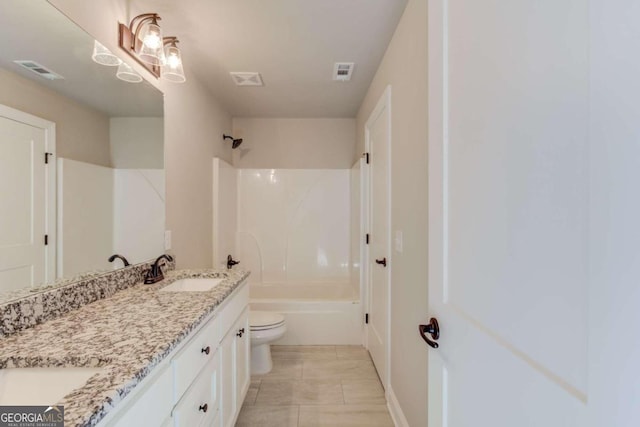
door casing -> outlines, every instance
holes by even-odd
[[[387,299],[386,310],[387,315],[385,321],[386,326],[385,347],[385,366],[383,371],[387,373],[380,378],[386,394],[388,393],[388,386],[390,382],[390,352],[391,342],[390,338],[391,321],[391,279],[392,263],[391,240],[391,202],[392,198],[391,183],[392,146],[391,97],[392,89],[389,84],[385,89],[378,102],[369,117],[365,125],[365,153],[371,153],[371,139],[370,128],[382,113],[386,116],[388,133],[387,138],[387,186],[388,190],[387,217],[387,245],[385,249],[387,261],[386,273],[387,277],[387,286],[386,295]],[[372,170],[371,165],[374,160],[372,156],[368,165],[365,161],[362,176],[362,208],[363,215],[362,220],[364,225],[363,229],[371,233],[371,218],[372,200],[371,195],[374,191],[371,174]],[[363,283],[366,283],[365,289],[365,302],[366,311],[371,317],[371,297],[372,275],[371,269],[372,255],[370,245],[364,245],[365,249],[362,258],[362,265]],[[365,346],[369,349],[369,325],[365,325]]]

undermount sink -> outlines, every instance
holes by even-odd
[[[74,390],[82,387],[94,375],[101,372],[103,368],[63,367],[36,368],[12,368],[0,369],[0,406],[7,405],[53,405],[58,402],[65,396]]]
[[[217,278],[199,278],[197,279],[184,279],[178,280],[167,286],[160,289],[161,292],[202,292],[209,291],[221,283],[223,279]]]

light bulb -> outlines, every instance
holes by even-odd
[[[142,45],[138,54],[138,58],[144,62],[154,65],[162,65],[165,60],[164,55],[162,31],[160,27],[153,23],[151,23],[144,26],[140,37],[142,41]]]
[[[150,30],[146,35],[143,42],[145,45],[151,49],[156,49],[160,46],[161,42],[161,39],[158,33],[154,30]]]
[[[171,52],[167,57],[166,62],[167,60],[166,65],[173,69],[177,68],[181,63],[181,61],[180,57],[173,52]]]
[[[164,50],[164,56],[165,62],[162,71],[161,77],[166,80],[178,83],[182,83],[186,80],[184,74],[183,66],[181,58],[181,53],[179,49],[175,44],[166,46]]]

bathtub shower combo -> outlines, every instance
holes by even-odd
[[[283,315],[286,332],[274,343],[285,345],[360,345],[363,341],[363,311],[361,301],[359,266],[359,224],[351,224],[359,217],[352,215],[353,205],[359,210],[359,201],[353,199],[355,193],[351,170],[297,169],[236,169],[216,158],[214,164],[214,245],[214,258],[217,264],[226,262],[226,254],[231,253],[241,261],[243,268],[250,270],[250,307],[252,311],[276,313]]]

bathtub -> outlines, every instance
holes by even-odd
[[[323,283],[268,284],[250,284],[250,309],[258,311],[272,311],[284,314],[287,330],[284,337],[273,344],[277,345],[361,345],[363,340],[363,316],[359,293],[351,284]]]

